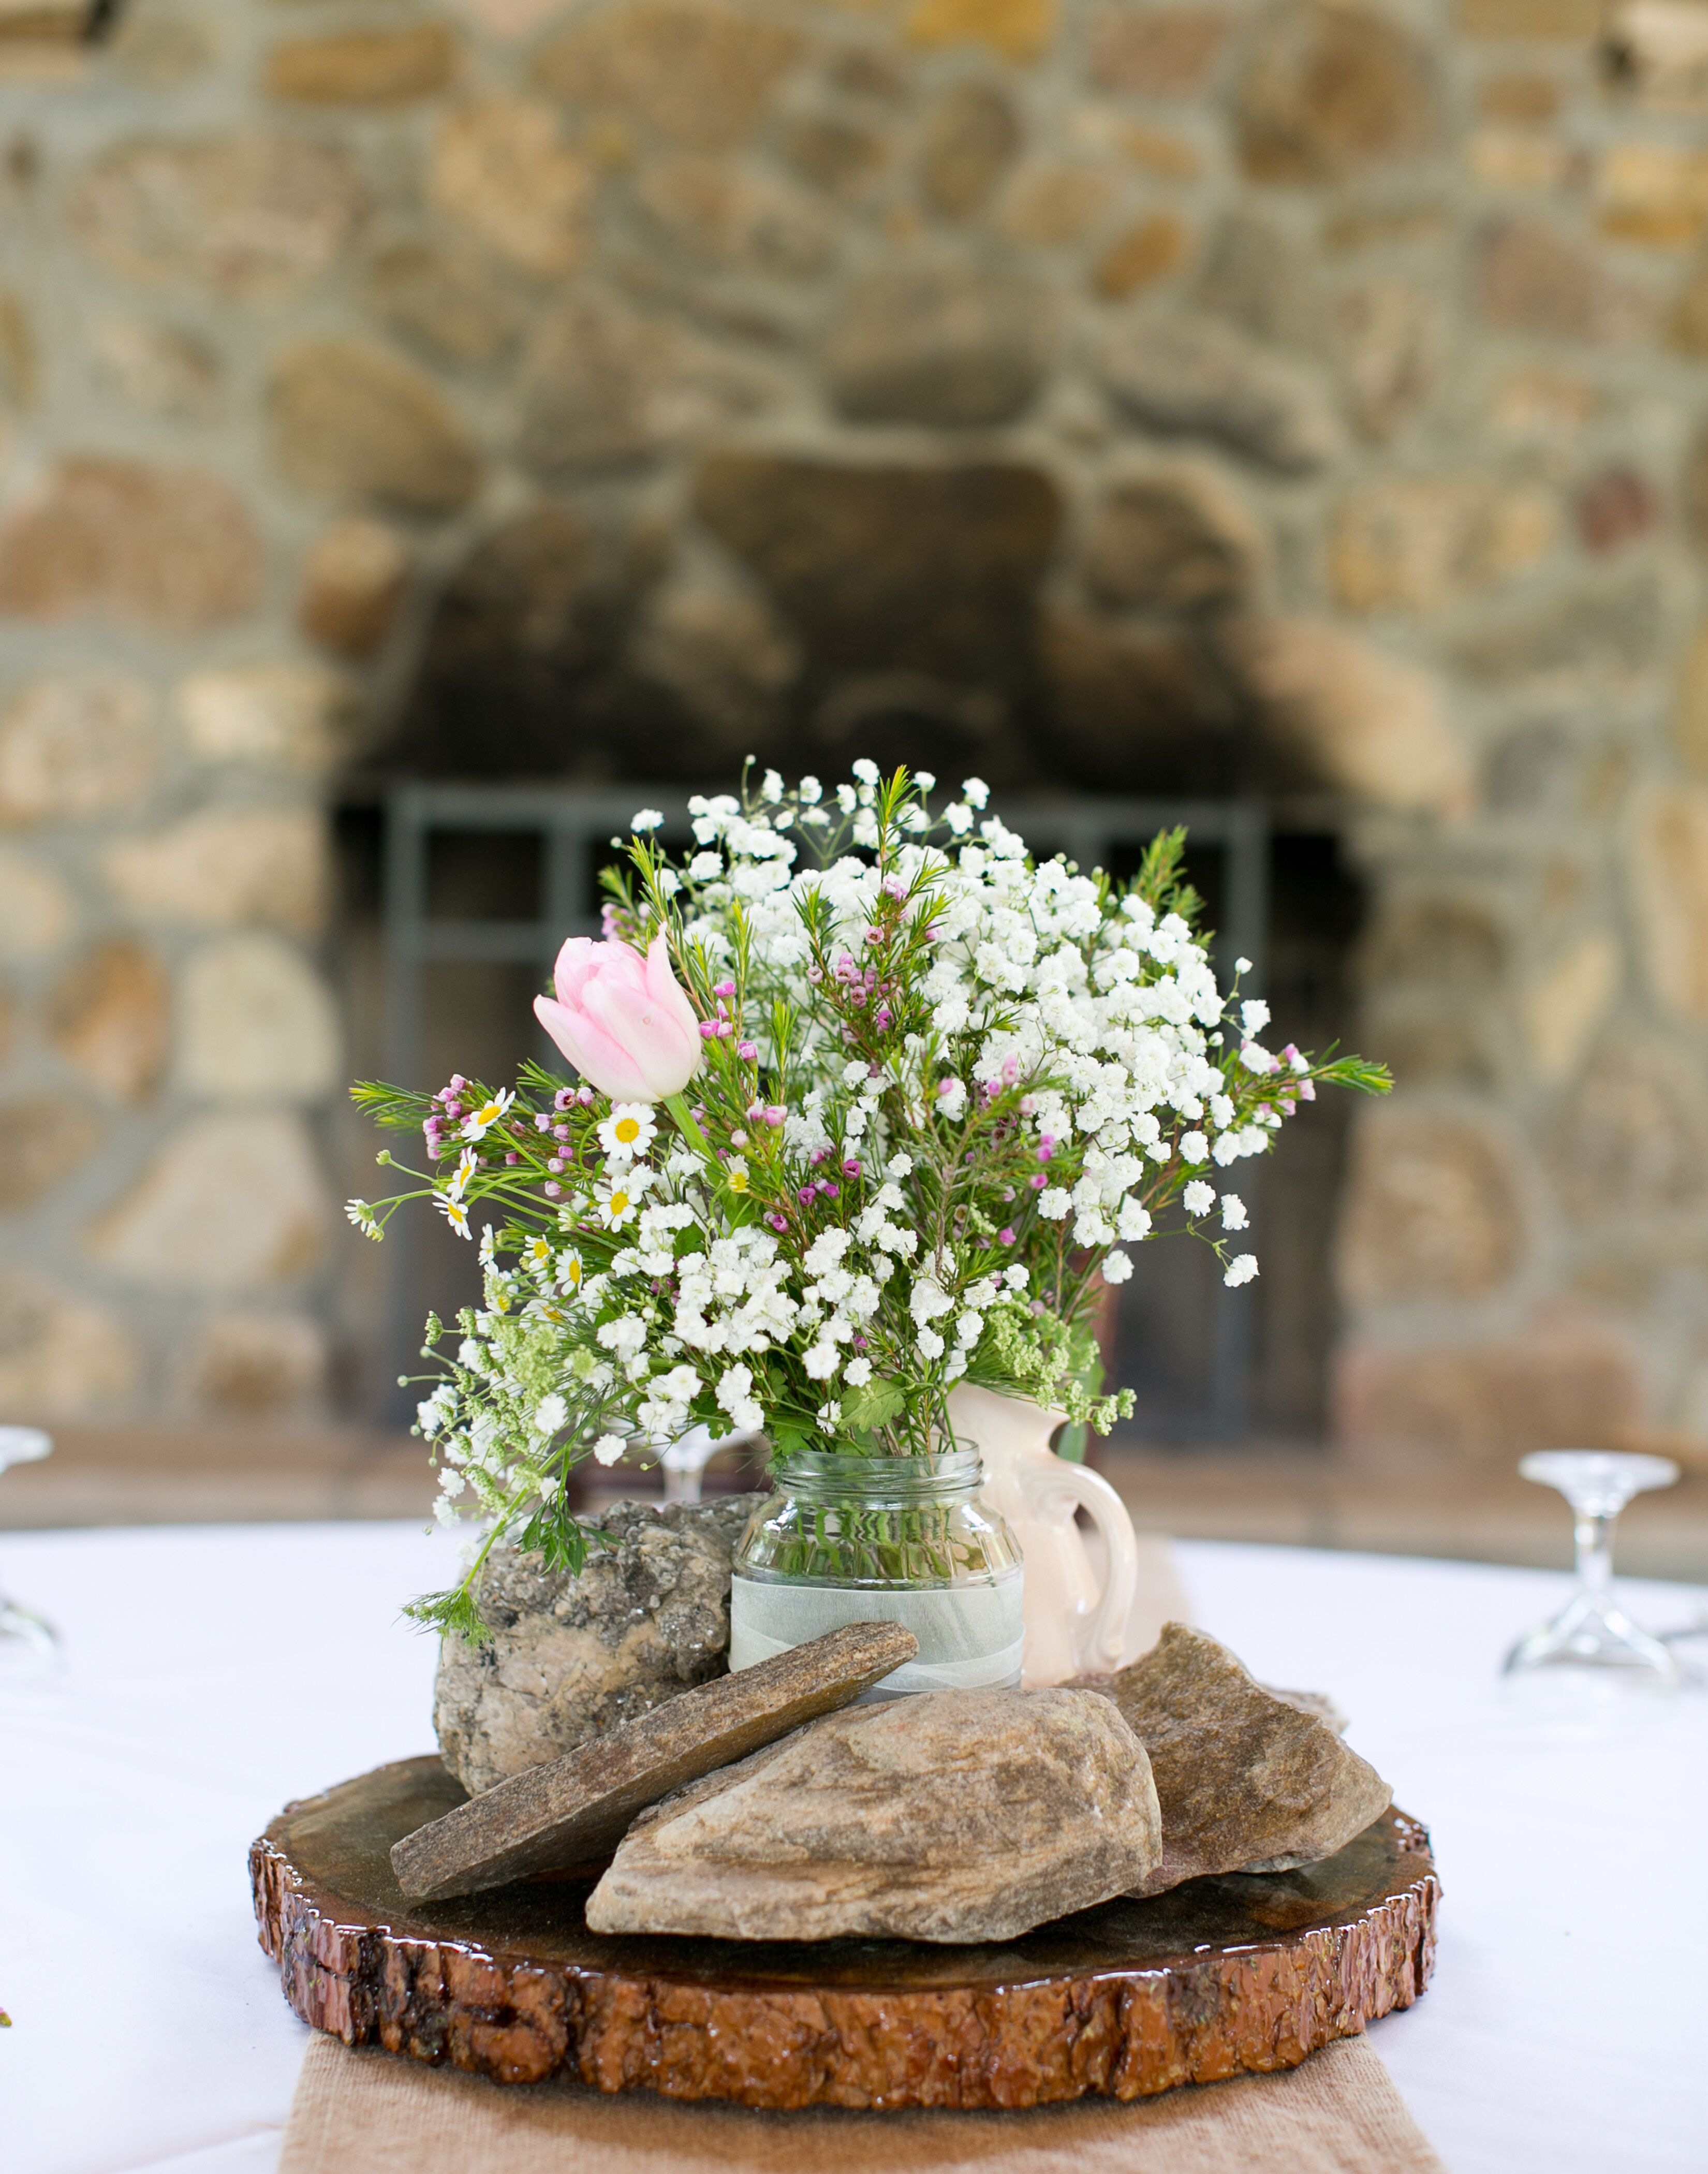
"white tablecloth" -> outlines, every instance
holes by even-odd
[[[271,2174],[305,2040],[253,1939],[246,1847],[282,1803],[381,1761],[430,1749],[432,1646],[397,1617],[403,1599],[446,1578],[452,1547],[409,1526],[351,1524],[0,1536],[0,1578],[62,1626],[69,1661],[57,1688],[0,1695],[0,2000],[15,2026],[0,2034],[0,2166],[6,2174]],[[1372,2040],[1452,2174],[1701,2174],[1708,2166],[1708,2039],[1701,1987],[1708,1809],[1708,1694],[1655,1695],[1624,1683],[1554,1679],[1505,1687],[1494,1671],[1507,1641],[1557,1602],[1565,1581],[1541,1572],[1202,1543],[1178,1549],[1196,1617],[1272,1683],[1331,1690],[1353,1716],[1352,1739],[1393,1782],[1400,1804],[1431,1823],[1446,1893],[1436,1982],[1419,2007],[1375,2026]],[[1631,1605],[1657,1625],[1683,1620],[1705,1597],[1694,1589],[1632,1584]]]

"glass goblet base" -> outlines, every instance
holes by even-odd
[[[1576,1664],[1644,1670],[1667,1683],[1678,1683],[1683,1676],[1679,1663],[1664,1643],[1644,1630],[1605,1595],[1580,1590],[1554,1619],[1532,1630],[1513,1646],[1504,1665],[1508,1674],[1556,1663]]]

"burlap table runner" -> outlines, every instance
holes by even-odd
[[[1362,2037],[1335,2042],[1291,2071],[1181,2090],[1125,2106],[1103,2099],[1019,2112],[762,2112],[718,2103],[679,2104],[641,2090],[610,2097],[566,2083],[511,2088],[316,2036],[310,2047],[285,2136],[279,2174],[1445,2174],[1442,2166],[1409,2117],[1379,2058]]]

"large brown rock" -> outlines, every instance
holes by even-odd
[[[1511,1281],[1527,1249],[1527,1224],[1511,1141],[1471,1117],[1410,1110],[1399,1104],[1363,1111],[1356,1131],[1339,1241],[1338,1277],[1346,1302],[1354,1306],[1486,1298]]]
[[[1695,1025],[1708,1022],[1708,788],[1700,784],[1653,785],[1644,792],[1634,813],[1627,854],[1631,899],[1646,976],[1657,998],[1670,1014]]]
[[[639,463],[688,443],[765,404],[771,389],[766,377],[753,365],[724,354],[672,318],[636,309],[613,292],[584,287],[541,322],[528,348],[522,378],[523,408],[519,450],[527,466],[548,480]]]
[[[1428,50],[1397,22],[1375,9],[1288,1],[1268,14],[1257,38],[1237,92],[1235,111],[1241,160],[1246,174],[1256,180],[1289,183],[1344,180],[1379,165],[1416,155],[1434,148],[1440,132],[1440,91]]]
[[[579,17],[546,46],[534,65],[540,86],[568,101],[630,116],[685,148],[716,150],[738,143],[753,130],[771,92],[801,50],[798,33],[709,0],[627,0]]]
[[[933,1692],[835,1714],[680,1792],[637,1819],[586,1906],[588,1926],[599,1933],[667,1933],[749,1940],[892,1937],[945,1943],[1003,1940],[1139,1885],[1156,1869],[1162,1847],[1157,1799],[1143,1747],[1110,1701],[1089,1690]]]
[[[182,1382],[190,1398],[201,1409],[235,1420],[272,1420],[316,1405],[325,1392],[329,1358],[324,1327],[299,1313],[269,1311],[221,1311],[208,1322],[188,1355]]]
[[[1256,618],[1240,631],[1239,662],[1267,733],[1313,781],[1372,806],[1443,814],[1462,813],[1471,798],[1472,772],[1468,750],[1452,724],[1439,681],[1417,665],[1384,651],[1327,619],[1278,615]]]
[[[85,673],[37,679],[20,688],[0,712],[0,827],[78,823],[120,809],[133,813],[144,804],[160,765],[160,753],[149,690],[139,681],[110,673]]]
[[[209,806],[152,834],[116,841],[103,855],[102,869],[109,886],[123,904],[144,918],[196,927],[248,923],[277,927],[295,935],[315,935],[322,925],[327,894],[327,829],[319,809],[305,806]]]
[[[1369,1764],[1343,1744],[1331,1721],[1299,1704],[1297,1695],[1276,1693],[1257,1683],[1232,1653],[1203,1633],[1172,1621],[1149,1652],[1111,1679],[1092,1679],[1114,1701],[1149,1755],[1162,1820],[1161,1859],[1131,1891],[1151,1895],[1197,1877],[1236,1871],[1278,1872],[1315,1863],[1340,1850],[1387,1809],[1392,1792]]]
[[[15,1418],[78,1416],[112,1405],[134,1389],[139,1371],[138,1351],[128,1334],[113,1313],[24,1268],[0,1268],[0,1404]]]
[[[986,201],[1020,147],[1020,126],[1010,100],[993,85],[967,79],[952,87],[936,100],[925,116],[921,182],[928,202],[947,218],[959,219],[970,215]]]
[[[1553,340],[1597,345],[1626,344],[1643,337],[1655,313],[1651,297],[1572,235],[1537,220],[1504,216],[1490,222],[1477,239],[1473,291],[1484,323],[1494,330]]]
[[[1624,1035],[1603,1046],[1545,1135],[1548,1162],[1558,1192],[1573,1221],[1581,1224],[1614,1224],[1625,1219],[1695,1214],[1708,1204],[1708,1092],[1695,1060],[1653,1035]]]
[[[1232,22],[1227,12],[1209,7],[1122,7],[1104,8],[1091,24],[1090,68],[1093,82],[1101,89],[1159,100],[1191,97],[1201,90],[1227,40]]]
[[[1331,516],[1327,539],[1327,572],[1335,600],[1353,613],[1403,612],[1426,615],[1489,592],[1535,565],[1552,548],[1559,521],[1553,495],[1530,484],[1506,484],[1486,473],[1461,471],[1385,477],[1360,485],[1338,501]]]
[[[705,461],[695,479],[692,504],[700,521],[751,568],[803,638],[820,669],[865,672],[895,666],[981,684],[1005,675],[1028,635],[1034,594],[1055,544],[1063,514],[1056,487],[1042,472],[1019,464],[992,462],[947,467],[849,464],[779,453],[724,452]]]
[[[537,98],[490,97],[461,108],[446,118],[435,141],[429,181],[430,196],[439,208],[522,269],[543,278],[557,278],[576,268],[585,254],[594,176],[587,163],[565,142],[559,115],[549,102]]]
[[[1326,350],[1336,367],[1353,420],[1363,438],[1381,444],[1397,435],[1426,405],[1439,379],[1442,340],[1440,310],[1433,293],[1421,283],[1381,273],[1354,283],[1336,295],[1322,331]]]
[[[389,243],[375,255],[365,273],[365,297],[370,310],[392,332],[430,360],[462,367],[478,367],[496,362],[511,354],[522,335],[526,314],[513,293],[478,246],[448,245],[440,241],[404,240]]]
[[[57,1094],[19,1096],[0,1103],[0,1125],[9,1144],[6,1156],[0,1160],[0,1215],[19,1214],[34,1207],[90,1159],[106,1130],[100,1118],[83,1103]]]
[[[408,548],[395,529],[368,516],[355,515],[337,520],[321,533],[305,555],[297,621],[303,633],[333,656],[356,661],[366,659],[384,645],[403,603],[409,568]]]
[[[364,213],[366,203],[354,156],[340,147],[295,133],[251,130],[235,135],[132,141],[104,154],[84,175],[72,195],[68,224],[76,241],[105,268],[139,284],[194,285],[231,302],[274,302],[296,293],[335,263]]]
[[[635,198],[664,241],[675,246],[697,270],[712,263],[796,279],[822,270],[836,251],[836,226],[817,197],[777,176],[698,154],[685,154],[650,160],[635,181]]]
[[[181,971],[179,989],[177,1072],[180,1084],[201,1101],[262,1104],[320,1101],[332,1094],[342,1072],[340,1030],[330,991],[299,949],[269,931],[246,931],[220,938],[194,953]]]
[[[1092,275],[1093,289],[1105,300],[1117,302],[1141,294],[1176,270],[1185,260],[1191,244],[1190,230],[1173,212],[1148,214],[1120,232],[1097,259]]]
[[[1656,669],[1666,661],[1662,599],[1651,573],[1645,571],[1618,583],[1606,578],[1564,593],[1467,635],[1453,645],[1453,658],[1470,679],[1490,686],[1543,679],[1564,680],[1591,676],[1618,682],[1630,673]]]
[[[910,423],[949,428],[993,425],[1013,419],[1029,406],[1042,381],[1052,350],[1052,311],[1046,291],[1027,278],[949,262],[885,266],[862,276],[848,288],[824,344],[823,360],[830,396],[842,415],[858,421]]]
[[[1416,1472],[1419,1457],[1480,1464],[1508,1475],[1516,1457],[1528,1451],[1569,1444],[1617,1447],[1642,1420],[1645,1399],[1639,1360],[1625,1336],[1603,1321],[1573,1314],[1528,1325],[1482,1344],[1387,1346],[1355,1339],[1343,1345],[1337,1357],[1334,1398],[1337,1438],[1378,1468]]]
[[[1507,941],[1499,919],[1478,899],[1424,893],[1395,900],[1385,906],[1362,948],[1361,979],[1370,989],[1419,985],[1449,988],[1462,998],[1484,992],[1499,984],[1506,966]]]
[[[1121,608],[1144,610],[1185,610],[1232,605],[1248,597],[1264,555],[1263,533],[1243,502],[1215,471],[1202,464],[1182,462],[1118,474],[1106,487],[1087,527],[1083,558],[1087,580],[1101,599]]]
[[[347,502],[367,502],[412,512],[441,513],[458,510],[473,496],[479,478],[479,452],[473,435],[432,380],[405,360],[366,341],[317,338],[289,349],[276,364],[268,391],[268,415],[274,458],[287,479],[305,491]]]
[[[1160,434],[1206,438],[1283,473],[1307,473],[1322,467],[1340,450],[1343,433],[1321,387],[1310,374],[1213,318],[1138,316],[1125,322],[1105,337],[1097,363],[1105,386],[1120,406],[1146,427]]]
[[[135,1183],[93,1226],[87,1240],[91,1256],[117,1276],[147,1287],[221,1294],[297,1279],[317,1263],[328,1237],[328,1188],[312,1142],[300,1119],[276,1111],[192,1117],[162,1144]]]
[[[717,1498],[700,1506],[621,1503],[602,1513],[597,1528],[603,1535],[578,1575],[548,1570],[540,1559],[503,1546],[495,1549],[481,1574],[475,1598],[492,1639],[476,1648],[448,1636],[441,1648],[435,1696],[435,1726],[446,1765],[475,1794],[622,1726],[727,1668],[730,1555],[759,1497]]]
[[[69,890],[54,871],[37,858],[0,846],[0,959],[35,960],[57,949],[74,924],[77,909]]]
[[[429,21],[389,28],[338,31],[281,43],[267,56],[262,84],[268,95],[283,100],[311,105],[386,106],[410,103],[446,89],[455,75],[458,57],[457,40],[447,24]]]
[[[165,967],[156,954],[132,938],[111,938],[73,960],[54,982],[46,995],[46,1021],[50,1039],[61,1057],[84,1077],[117,1100],[141,1103],[151,1095],[164,1069],[170,1036],[170,989]]]
[[[170,634],[191,634],[246,616],[260,600],[264,571],[262,541],[247,509],[222,479],[208,473],[93,453],[65,457],[14,503],[0,525],[0,613],[50,622],[77,616],[114,619]]]
[[[195,760],[206,764],[241,764],[267,771],[317,777],[331,766],[343,742],[347,691],[337,676],[323,667],[278,657],[203,668],[186,675],[176,690],[176,704],[186,747]]]
[[[671,691],[707,735],[706,746],[726,749],[729,760],[738,762],[755,735],[765,736],[779,721],[781,702],[801,667],[800,645],[763,596],[731,582],[689,576],[655,589],[634,632],[630,653],[636,671]]]

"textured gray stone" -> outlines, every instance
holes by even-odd
[[[1284,473],[1308,473],[1322,466],[1339,451],[1343,434],[1321,390],[1310,376],[1208,318],[1145,316],[1124,323],[1104,340],[1098,362],[1107,390],[1135,419],[1161,434],[1203,436]]]
[[[1379,1816],[1392,1799],[1389,1786],[1341,1740],[1329,1721],[1257,1683],[1232,1653],[1202,1632],[1170,1622],[1150,1652],[1111,1678],[1097,1679],[1143,1744],[1151,1762],[1162,1818],[1161,1862],[1131,1890],[1154,1894],[1190,1879],[1233,1871],[1279,1871],[1311,1863],[1336,1852]]]
[[[1052,316],[1047,297],[1035,283],[1013,274],[989,274],[951,259],[878,269],[851,284],[825,343],[823,357],[831,397],[842,414],[853,420],[905,422],[951,428],[991,425],[1013,419],[1031,403],[1051,360]]]
[[[500,1546],[489,1556],[478,1587],[478,1603],[494,1637],[478,1649],[451,1637],[442,1646],[435,1689],[435,1725],[445,1763],[472,1794],[554,1759],[727,1670],[731,1554],[759,1496],[742,1495],[697,1506],[622,1503],[602,1513],[597,1523],[608,1544],[596,1544],[579,1576],[547,1570],[539,1559]]]
[[[527,467],[548,479],[634,464],[695,441],[718,425],[764,405],[769,385],[763,371],[711,346],[670,317],[637,311],[618,295],[589,287],[579,289],[540,325],[526,356],[522,379],[522,418],[518,451]]]
[[[586,1907],[588,1926],[599,1932],[651,1932],[750,1939],[893,1937],[943,1943],[1003,1940],[1138,1885],[1158,1865],[1161,1847],[1157,1800],[1143,1748],[1110,1702],[1084,1690],[941,1691],[851,1710],[824,1719],[669,1798],[637,1819]]]

